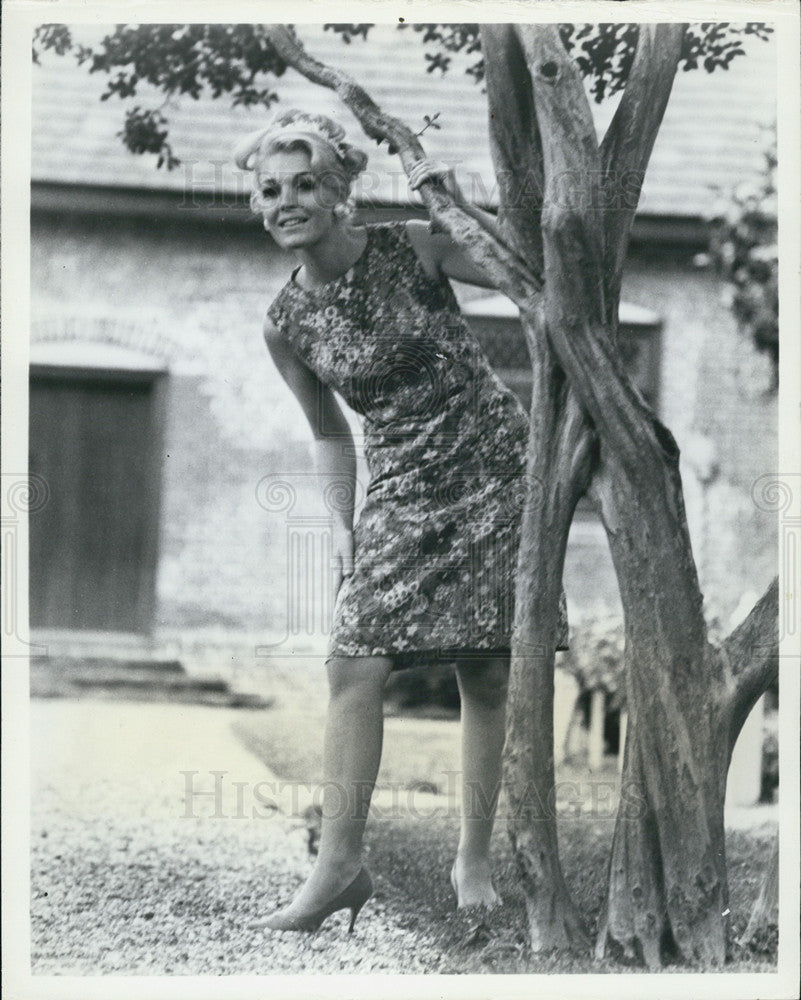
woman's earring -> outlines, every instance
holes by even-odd
[[[333,214],[336,219],[344,219],[352,216],[355,208],[355,202],[353,198],[349,196],[344,202],[338,203],[333,207]]]

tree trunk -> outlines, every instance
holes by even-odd
[[[553,744],[553,678],[561,583],[568,532],[575,504],[588,483],[591,471],[592,437],[562,373],[550,364],[541,333],[529,317],[524,317],[534,372],[527,468],[528,492],[522,520],[518,565],[504,774],[509,806],[508,830],[526,902],[532,950],[544,951],[556,948],[585,949],[590,945],[588,935],[566,887],[559,858],[554,794],[555,784]]]
[[[597,950],[602,955],[609,944],[617,944],[625,956],[659,966],[666,946],[684,960],[720,966],[725,959],[727,895],[723,817],[725,783],[734,730],[738,731],[755,690],[769,682],[771,649],[775,650],[775,589],[750,616],[763,626],[758,638],[765,653],[756,669],[740,669],[730,650],[714,650],[708,642],[701,597],[687,529],[675,441],[631,386],[615,347],[621,250],[607,241],[628,238],[620,219],[605,227],[598,187],[608,191],[621,160],[602,156],[578,73],[551,25],[519,28],[532,82],[544,156],[546,205],[543,214],[543,256],[545,271],[545,323],[550,344],[600,439],[600,466],[594,481],[621,593],[625,622],[625,667],[629,724],[622,779],[624,792],[612,848],[607,912],[600,929]],[[618,143],[624,160],[644,165],[660,115],[653,112],[654,102],[664,110],[682,35],[672,33],[658,88],[647,105],[635,90],[620,104],[612,132],[639,118],[639,143]],[[632,72],[642,88],[649,79]]]
[[[726,956],[728,893],[723,815],[727,772],[732,749],[747,713],[741,710],[744,698],[752,705],[776,674],[777,590],[773,585],[751,615],[761,619],[761,684],[749,680],[751,695],[745,695],[744,669],[738,681],[728,674],[729,658],[725,651],[711,648],[700,628],[692,629],[691,607],[701,597],[685,570],[671,582],[670,565],[680,565],[689,548],[684,514],[675,497],[676,522],[664,525],[661,540],[652,526],[659,526],[653,514],[643,517],[639,547],[632,545],[633,527],[620,517],[620,502],[637,511],[634,496],[606,496],[600,488],[605,524],[617,526],[609,541],[621,585],[626,625],[626,676],[629,723],[622,778],[621,810],[615,829],[609,872],[607,915],[597,939],[599,957],[610,947],[656,968],[666,952],[693,964],[721,966]],[[738,665],[754,660],[753,649],[741,648]]]
[[[508,831],[526,901],[531,948],[537,952],[558,948],[587,949],[590,941],[566,886],[559,857],[555,810],[553,742],[553,680],[562,574],[568,533],[576,501],[590,483],[592,434],[547,344],[541,300],[537,297],[520,313],[532,368],[532,392],[527,463],[527,493],[522,519],[517,574],[504,775],[509,805]],[[542,267],[541,219],[543,194],[542,154],[527,64],[513,25],[482,25],[482,46],[486,67],[490,142],[500,195],[499,219],[508,243],[540,272]]]

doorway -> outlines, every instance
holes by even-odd
[[[30,378],[29,433],[29,470],[47,480],[49,501],[29,518],[29,578],[31,627],[51,629],[101,630],[150,633],[154,619],[160,507],[165,373],[31,365]]]

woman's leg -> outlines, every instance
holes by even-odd
[[[360,869],[362,839],[371,797],[380,762],[383,734],[383,692],[393,661],[383,657],[332,657],[327,662],[330,695],[324,739],[324,780],[321,832],[317,860],[309,878],[283,914],[294,917],[313,911],[337,894],[351,882]]]
[[[453,875],[459,906],[479,904],[492,905],[499,901],[491,882],[489,849],[502,774],[502,754],[505,736],[505,708],[508,685],[509,657],[494,657],[485,659],[465,660],[457,664],[457,680],[461,697],[462,741],[462,807],[460,840]]]

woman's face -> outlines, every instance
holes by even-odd
[[[301,249],[315,244],[328,233],[334,224],[333,207],[340,199],[332,174],[316,174],[311,166],[309,154],[304,150],[277,151],[265,158],[258,173],[261,210],[266,227],[279,245],[286,249]]]

